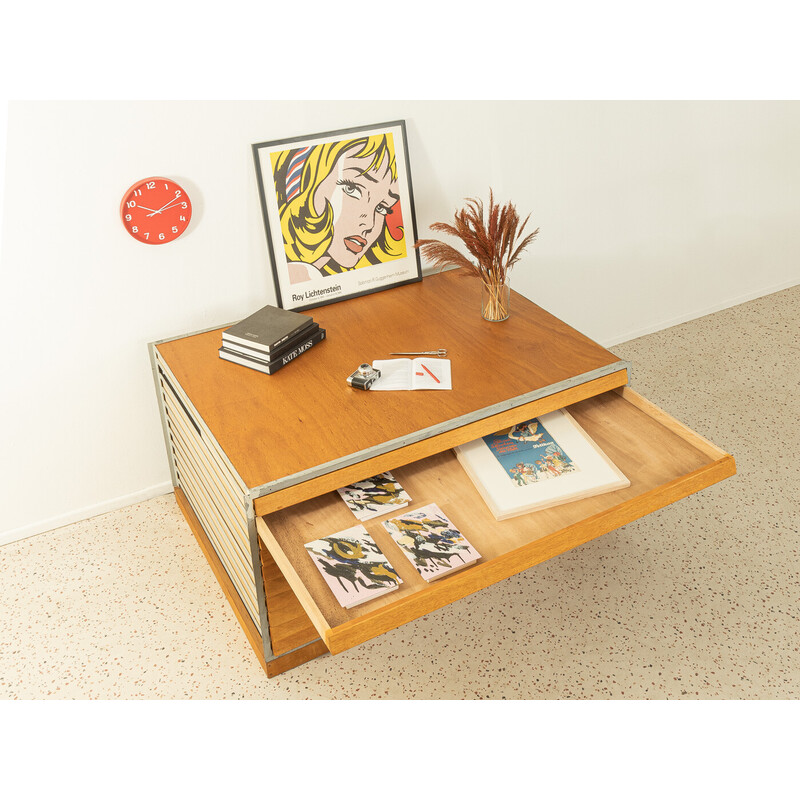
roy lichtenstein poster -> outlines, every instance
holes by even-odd
[[[252,145],[278,306],[299,311],[422,279],[419,252],[413,246],[417,236],[404,120]]]

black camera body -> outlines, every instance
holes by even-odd
[[[368,390],[376,380],[380,377],[381,373],[379,369],[374,369],[370,364],[365,363],[360,365],[356,371],[347,377],[346,381],[349,386],[364,390]]]

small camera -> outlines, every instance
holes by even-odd
[[[368,390],[376,380],[380,377],[381,373],[379,369],[374,369],[370,364],[365,363],[360,365],[356,371],[347,377],[346,381],[349,386],[364,390]]]

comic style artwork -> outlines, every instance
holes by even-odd
[[[483,437],[484,441],[502,466],[515,485],[522,486],[555,478],[578,471],[579,467],[573,462],[537,418],[515,425],[510,429]]]
[[[283,245],[291,284],[301,283],[318,277],[330,278],[340,273],[406,257],[407,253],[398,181],[393,133],[387,132],[379,135],[368,135],[315,145],[308,145],[271,153],[272,172],[280,219]]]
[[[312,308],[422,279],[420,253],[413,245],[417,237],[405,121],[394,121],[253,144],[259,193],[278,305],[287,309]]]
[[[480,555],[435,503],[383,522],[384,527],[415,567],[422,577],[429,581],[434,580],[479,559]]]
[[[345,608],[350,608],[396,589],[402,582],[396,571],[363,526],[359,525],[307,544],[305,547],[338,602]]]
[[[390,472],[385,472],[380,474],[337,490],[340,495],[352,512],[359,520],[364,521],[391,512],[408,505],[411,499],[400,483],[396,481]]]

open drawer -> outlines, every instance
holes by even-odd
[[[391,471],[413,498],[407,510],[435,502],[483,556],[477,563],[430,584],[419,575],[381,525],[384,516],[363,523],[403,579],[403,584],[395,591],[348,610],[338,604],[304,548],[304,544],[356,524],[356,520],[335,491],[256,519],[258,533],[331,653],[336,654],[604,534],[736,473],[734,459],[628,388],[603,393],[568,407],[578,422],[631,481],[630,487],[503,521],[495,520],[450,449]]]

